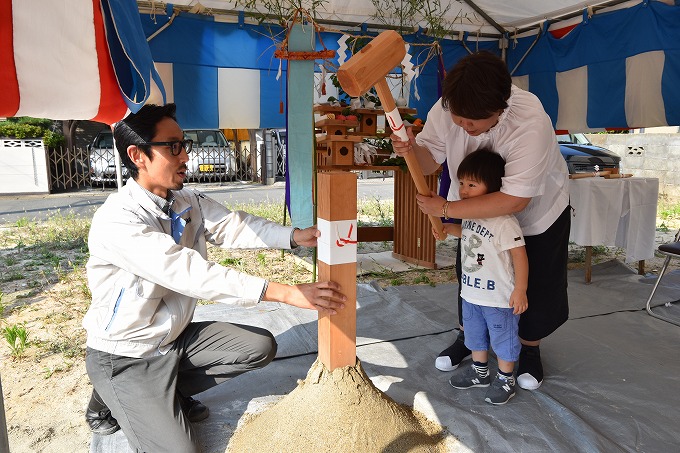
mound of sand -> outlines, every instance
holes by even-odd
[[[375,387],[363,370],[358,360],[354,367],[337,368],[332,373],[317,359],[310,369],[305,380],[299,382],[297,388],[261,413],[244,418],[230,440],[227,451],[232,453],[253,452],[377,452],[386,453],[421,452],[444,453],[444,431],[441,426],[428,420],[420,413],[397,403]]]

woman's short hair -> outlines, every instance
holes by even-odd
[[[457,175],[458,179],[466,177],[485,184],[487,188],[487,193],[500,191],[502,184],[502,179],[505,173],[505,160],[498,153],[486,148],[481,148],[467,155],[461,162],[457,170]]]
[[[454,114],[463,118],[476,120],[489,118],[495,113],[506,108],[511,92],[512,80],[506,65],[500,58],[488,51],[482,51],[464,57],[456,63],[446,76],[443,82],[442,93],[442,107]]]
[[[172,103],[161,106],[152,104],[145,105],[136,113],[132,113],[115,125],[113,131],[114,140],[123,165],[127,167],[131,177],[136,180],[139,171],[137,166],[132,162],[127,153],[127,148],[131,145],[136,145],[150,158],[152,158],[151,148],[147,146],[143,146],[144,143],[152,141],[156,133],[157,124],[164,118],[170,118],[176,121],[176,105]]]

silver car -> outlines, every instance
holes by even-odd
[[[189,129],[184,131],[184,138],[193,140],[193,147],[192,151],[189,155],[189,162],[187,162],[187,178],[200,181],[213,180],[234,180],[238,172],[237,161],[234,154],[234,151],[221,130],[217,129]]]
[[[115,162],[115,151],[112,132],[109,130],[103,130],[97,134],[91,145],[88,145],[90,164],[90,179],[92,184],[97,184],[116,183],[117,181]],[[123,180],[126,180],[129,176],[128,170],[124,165],[122,171]]]
[[[187,163],[187,178],[195,181],[231,180],[235,179],[238,169],[234,151],[221,130],[217,129],[191,129],[184,132],[185,138],[193,140],[193,147]],[[90,179],[92,184],[116,184],[115,151],[112,132],[108,130],[100,131],[88,148],[90,159]],[[124,165],[122,169],[123,181],[129,177],[128,169]]]

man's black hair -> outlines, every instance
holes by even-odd
[[[502,179],[505,173],[505,160],[498,153],[486,148],[482,148],[471,153],[464,158],[458,167],[457,172],[458,179],[466,177],[485,184],[487,188],[487,193],[500,191],[502,183]]]
[[[176,121],[176,105],[173,103],[161,106],[152,104],[144,105],[136,114],[130,114],[125,118],[116,124],[113,130],[113,134],[117,149],[123,164],[127,167],[131,177],[136,180],[139,173],[138,167],[132,162],[127,153],[127,148],[131,145],[136,145],[151,159],[153,155],[149,146],[144,146],[144,143],[152,141],[157,132],[157,125],[163,118],[170,118]]]

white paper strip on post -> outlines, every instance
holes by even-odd
[[[317,219],[317,227],[321,234],[317,242],[317,254],[318,260],[330,265],[352,263],[357,262],[357,220],[330,221],[323,219]]]
[[[397,108],[389,112],[385,112],[386,119],[389,123],[389,125],[393,132],[398,136],[404,141],[408,141],[408,136],[405,129],[401,116]]]

